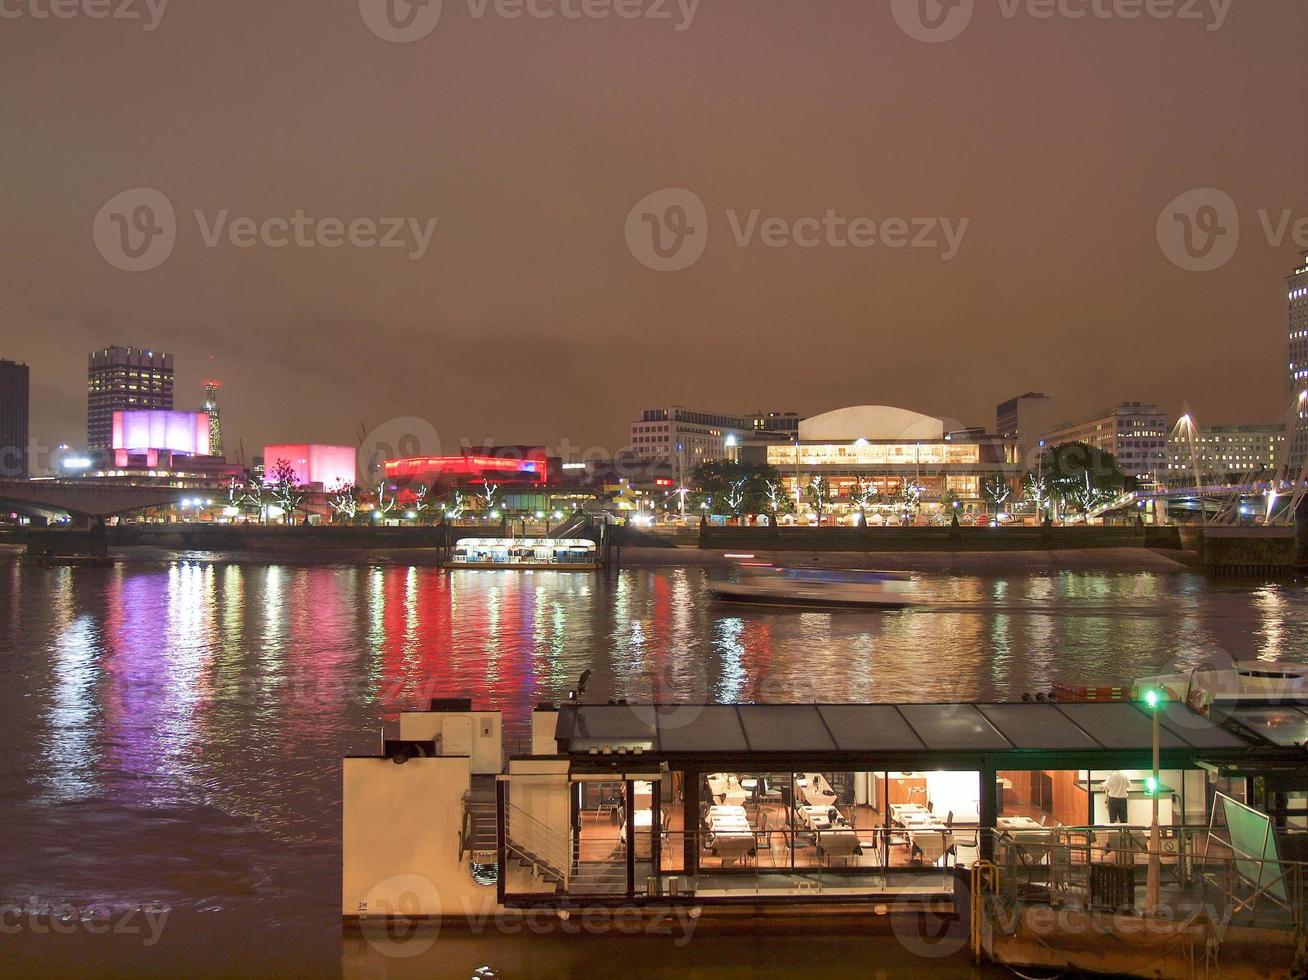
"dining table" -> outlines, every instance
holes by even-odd
[[[996,822],[999,829],[1012,831],[1035,830],[1044,830],[1048,829],[1038,821],[1028,816],[1004,816],[998,818]]]

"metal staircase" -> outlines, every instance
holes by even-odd
[[[572,861],[570,842],[567,835],[547,826],[518,807],[508,804],[505,808],[505,836],[504,849],[507,860],[514,861],[540,881],[555,884],[555,891],[567,891]]]

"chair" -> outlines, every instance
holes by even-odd
[[[974,831],[972,837],[961,837],[954,833],[953,814],[952,810],[947,813],[945,823],[946,831],[952,842],[950,849],[954,859],[954,864],[958,863],[958,847],[974,849],[979,848],[979,833]]]

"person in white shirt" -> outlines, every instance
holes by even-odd
[[[1129,776],[1121,770],[1116,770],[1109,773],[1104,782],[1104,790],[1107,801],[1109,823],[1124,824],[1128,822],[1128,799],[1131,781]]]

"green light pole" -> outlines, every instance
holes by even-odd
[[[1146,783],[1147,792],[1152,801],[1152,809],[1145,905],[1145,914],[1150,916],[1157,915],[1159,900],[1160,870],[1160,847],[1159,808],[1160,782],[1160,716],[1164,698],[1161,690],[1151,689],[1145,693],[1145,702],[1152,714],[1152,753],[1153,771]]]

